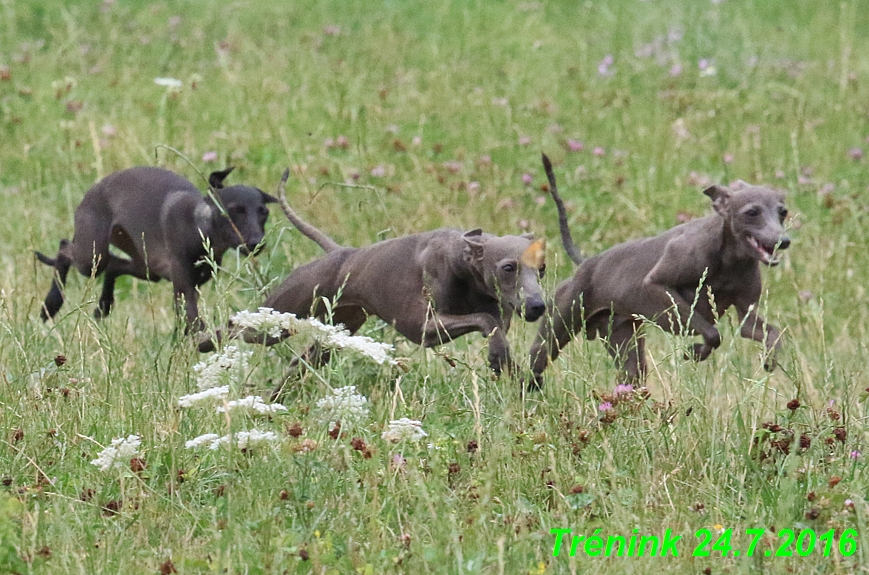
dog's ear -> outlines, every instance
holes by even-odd
[[[462,236],[465,243],[464,254],[466,261],[471,262],[482,260],[484,255],[484,247],[485,241],[482,236],[482,229],[476,229],[466,233]]]
[[[208,181],[210,186],[215,189],[221,189],[224,187],[223,182],[230,173],[234,170],[234,166],[229,166],[225,170],[212,172],[209,177]]]
[[[729,189],[723,186],[718,185],[714,185],[705,189],[703,193],[709,197],[712,201],[713,207],[718,214],[722,216],[726,214],[731,193]]]
[[[270,203],[278,203],[278,199],[260,190],[260,192],[262,196],[262,201],[267,204]]]

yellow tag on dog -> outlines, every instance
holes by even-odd
[[[546,242],[544,238],[534,240],[522,254],[520,258],[520,263],[524,266],[530,267],[539,270],[545,266],[545,250]]]

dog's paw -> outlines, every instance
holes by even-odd
[[[197,347],[199,352],[202,353],[210,352],[215,350],[215,343],[211,336],[208,332],[203,331],[197,334]]]
[[[686,353],[683,357],[687,360],[699,361],[703,361],[709,357],[714,348],[712,346],[705,344],[694,344],[692,348],[690,353]]]

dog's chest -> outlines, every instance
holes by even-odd
[[[718,308],[722,310],[734,305],[737,301],[746,299],[746,295],[754,292],[759,289],[759,283],[756,270],[749,270],[745,271],[741,270],[730,273],[720,273],[708,278],[706,284],[711,291]]]

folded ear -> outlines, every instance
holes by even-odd
[[[260,190],[261,196],[262,194],[262,199],[263,203],[278,203],[278,199]]]
[[[465,260],[470,262],[482,260],[484,255],[484,249],[485,241],[482,236],[482,229],[476,229],[466,233],[462,236],[465,243],[464,254]]]
[[[216,171],[211,173],[208,180],[211,187],[215,189],[220,189],[224,187],[223,182],[228,175],[235,169],[231,166],[222,171]]]
[[[724,216],[726,213],[731,193],[729,189],[723,186],[718,185],[714,185],[707,188],[703,191],[704,194],[711,198],[713,207],[718,214]]]

